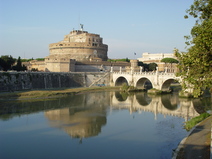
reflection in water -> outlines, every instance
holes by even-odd
[[[176,110],[178,108],[179,104],[179,99],[176,95],[170,94],[164,94],[166,95],[162,95],[161,98],[162,103],[164,106],[165,107],[169,110]]]
[[[111,102],[111,106],[115,109],[129,109],[130,113],[135,112],[140,112],[144,111],[153,112],[155,116],[155,119],[157,119],[157,114],[161,114],[175,116],[181,117],[185,119],[186,122],[188,120],[200,114],[194,109],[192,101],[190,100],[178,98],[179,97],[175,94],[170,94],[158,96],[149,96],[144,92],[136,93],[133,95],[128,96],[124,101],[120,101],[120,100],[116,98],[118,93],[116,91],[115,96],[110,96],[112,97]]]
[[[65,108],[57,110],[52,110],[45,112],[45,116],[49,119],[50,123],[51,126],[60,128],[64,129],[66,133],[68,133],[71,137],[76,138],[84,138],[98,135],[101,131],[101,127],[105,125],[106,123],[106,113],[105,109],[101,107],[96,107],[98,108],[94,108],[86,110],[78,110],[74,108]]]
[[[137,93],[135,94],[137,102],[142,106],[146,106],[150,104],[152,100],[152,98],[151,98],[146,94],[148,93],[141,92],[139,93]]]
[[[187,133],[182,127],[183,122],[203,111],[199,110],[200,105],[211,105],[211,103],[206,104],[209,100],[206,103],[202,100],[193,102],[191,99],[179,99],[175,94],[171,95],[157,96],[148,95],[143,92],[128,95],[115,92],[97,92],[93,93],[81,94],[60,98],[55,100],[51,100],[36,102],[4,102],[0,107],[0,120],[1,158],[62,158],[89,158],[97,159],[120,158],[171,158],[172,151]],[[78,139],[70,140],[70,137]],[[83,146],[78,142],[82,143],[83,138]]]
[[[115,96],[118,101],[125,101],[128,97],[128,93],[126,92],[117,92],[119,91],[115,92]]]
[[[193,117],[197,116],[200,113],[204,112],[206,110],[201,110],[200,107],[205,102],[198,99],[193,100],[187,99],[181,99],[175,94],[168,94],[160,96],[155,96],[149,95],[145,92],[139,92],[134,94],[128,95],[127,93],[113,92],[100,92],[96,93],[92,93],[82,94],[71,96],[66,97],[51,101],[44,101],[29,103],[25,102],[16,104],[12,103],[11,106],[0,106],[0,119],[7,120],[16,116],[20,116],[24,114],[28,114],[37,112],[45,110],[45,117],[49,120],[49,124],[53,127],[61,128],[71,136],[74,138],[84,138],[98,135],[101,131],[102,126],[106,125],[107,119],[106,120],[108,106],[111,112],[114,109],[128,109],[130,113],[135,112],[152,112],[157,120],[157,114],[170,115],[184,118],[186,121]]]
[[[103,94],[99,94],[94,96],[91,94],[84,94],[76,96],[70,104],[68,108],[59,109],[47,111],[46,110],[45,115],[49,121],[50,125],[53,127],[61,128],[73,138],[84,138],[98,135],[101,131],[102,126],[106,125],[106,107],[110,105],[112,109],[129,109],[130,113],[135,112],[148,111],[154,113],[156,120],[158,114],[168,115],[182,117],[187,121],[189,119],[198,115],[193,106],[191,101],[180,100],[176,95],[170,94],[159,96],[151,97],[146,94],[148,93],[142,92],[136,93],[129,96],[126,94],[121,94],[118,92],[111,92],[110,95]],[[107,103],[107,101],[111,101],[111,104]],[[75,105],[78,107],[73,107]],[[108,98],[111,97],[111,99]]]
[[[106,123],[106,109],[109,104],[109,94],[105,92],[101,92],[99,93],[94,95],[93,93],[76,95],[70,99],[67,99],[70,101],[69,105],[65,105],[69,107],[67,108],[59,109],[47,111],[46,110],[45,115],[49,120],[49,122],[51,126],[64,129],[66,133],[68,133],[71,137],[76,138],[84,138],[98,135],[101,131],[101,127],[105,125]],[[75,99],[77,98],[78,100]]]

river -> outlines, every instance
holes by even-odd
[[[196,100],[178,98],[177,94],[170,94],[159,96],[148,95],[144,92],[136,93],[130,95],[117,92],[106,91],[106,92],[91,92],[54,99],[50,99],[41,101],[13,101],[1,102],[0,107],[0,155],[2,159],[12,159],[16,158],[25,159],[42,159],[47,158],[56,159],[60,158],[89,159],[116,159],[120,158],[127,159],[150,159],[170,159],[173,151],[182,139],[187,136],[188,132],[183,127],[184,122],[204,111],[211,105],[211,100],[207,98],[203,100],[196,99]]]

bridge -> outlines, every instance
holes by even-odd
[[[175,73],[159,72],[158,71],[154,72],[123,72],[119,71],[121,72],[111,72],[112,74],[112,85],[115,86],[120,86],[124,83],[125,83],[130,86],[133,86],[139,89],[146,89],[146,86],[147,82],[151,84],[153,88],[164,91],[168,91],[170,88],[171,83],[178,81],[180,84],[181,79],[180,77],[176,77]]]

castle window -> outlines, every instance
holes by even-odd
[[[58,46],[63,46],[63,44],[61,44]]]

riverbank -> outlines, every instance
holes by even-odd
[[[181,141],[181,142],[178,147],[175,151],[175,153],[172,158],[173,159],[188,159],[192,158],[193,159],[200,158],[209,159],[210,157],[211,136],[211,129],[212,115],[201,122],[195,127],[191,130],[189,135]]]
[[[20,100],[29,99],[44,98],[48,98],[59,97],[74,94],[80,93],[93,91],[112,90],[118,90],[121,88],[119,87],[77,87],[79,88],[74,88],[66,89],[68,88],[60,89],[54,89],[36,90],[21,91],[9,92],[1,92],[0,95],[0,100]]]

